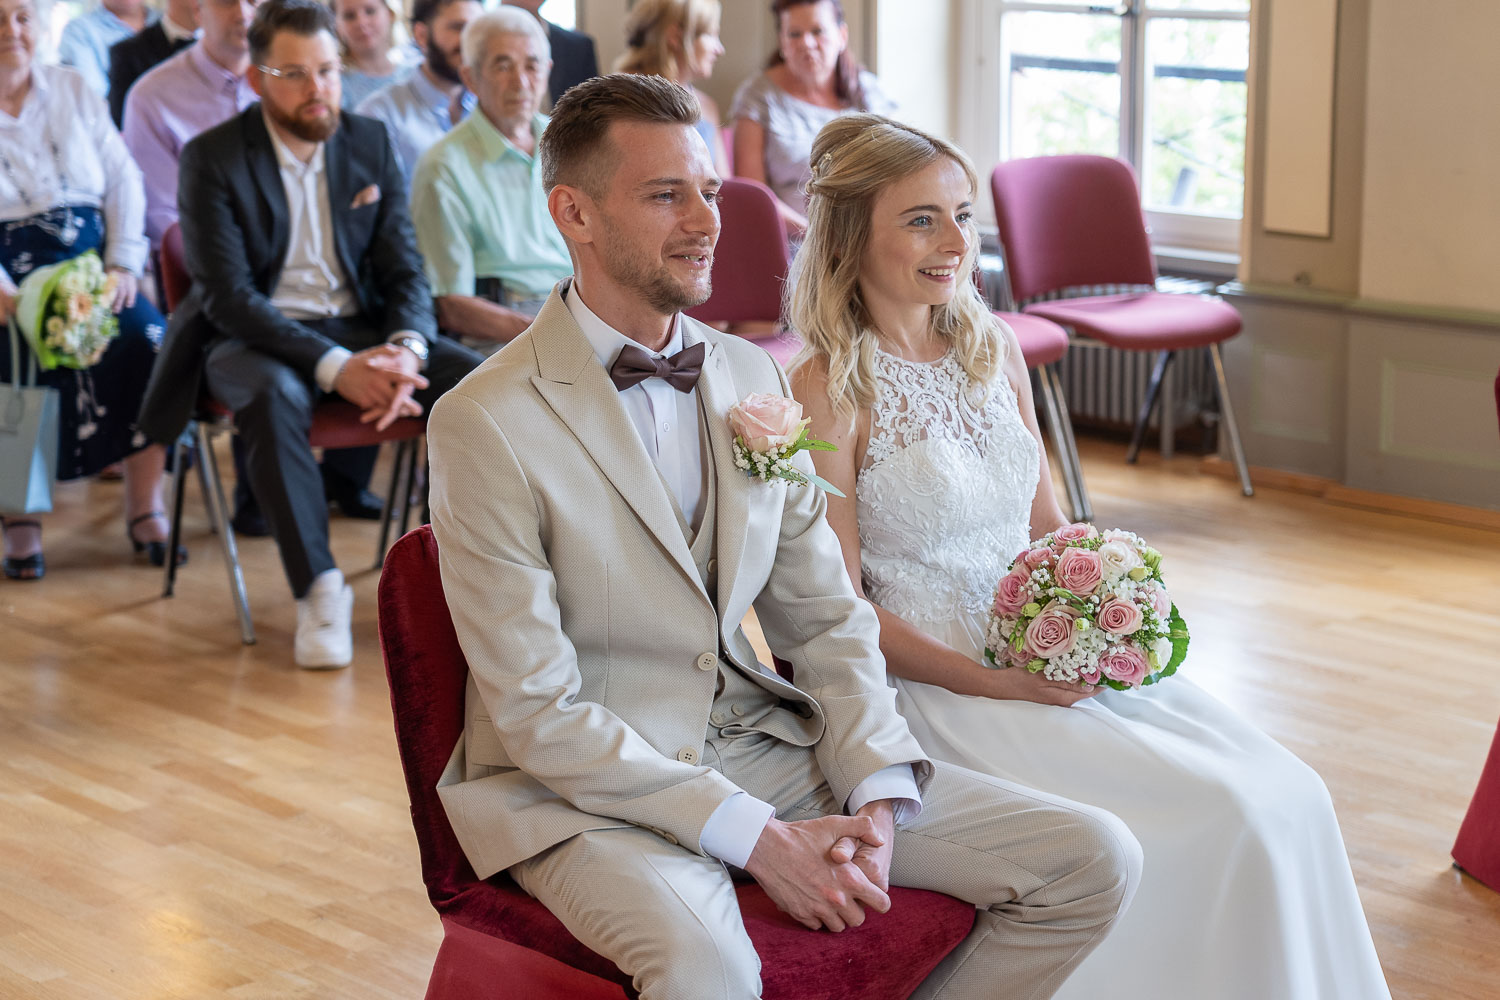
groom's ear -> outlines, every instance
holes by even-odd
[[[549,211],[560,233],[570,245],[579,246],[591,244],[597,239],[594,229],[598,215],[597,207],[590,196],[583,189],[559,183],[548,194],[547,202]]]

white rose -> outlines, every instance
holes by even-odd
[[[1166,637],[1160,637],[1152,643],[1151,650],[1158,662],[1157,670],[1164,668],[1169,664],[1173,654],[1173,646],[1171,640]]]
[[[1143,561],[1132,545],[1121,541],[1110,541],[1104,543],[1097,551],[1102,564],[1103,576],[1106,582],[1116,581],[1133,569],[1145,566]]]

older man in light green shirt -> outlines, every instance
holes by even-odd
[[[548,211],[537,145],[548,119],[536,110],[546,93],[550,62],[549,41],[535,19],[517,8],[501,7],[469,21],[462,38],[463,80],[478,99],[478,109],[424,153],[412,179],[411,212],[441,326],[470,346],[490,353],[526,329],[555,283],[573,272],[568,250]]]

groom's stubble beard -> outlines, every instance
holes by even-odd
[[[617,284],[638,293],[653,308],[663,315],[671,315],[706,302],[712,293],[711,272],[713,246],[709,243],[694,243],[675,248],[679,252],[692,250],[701,252],[709,257],[710,269],[701,285],[686,283],[674,277],[665,265],[650,261],[622,233],[622,227],[602,212],[601,217],[605,224],[600,249],[601,262],[606,274]]]

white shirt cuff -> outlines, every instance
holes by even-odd
[[[894,822],[898,825],[916,818],[921,813],[922,805],[913,769],[910,764],[898,764],[881,769],[868,777],[853,789],[846,805],[847,811],[851,816],[866,804],[883,799],[892,799]]]
[[[766,824],[774,815],[774,806],[741,791],[725,799],[709,817],[700,834],[699,841],[704,852],[734,867],[744,868]]]
[[[336,346],[328,350],[317,361],[314,374],[315,380],[319,388],[326,392],[333,392],[336,379],[344,363],[352,356],[352,352],[345,348]]]

